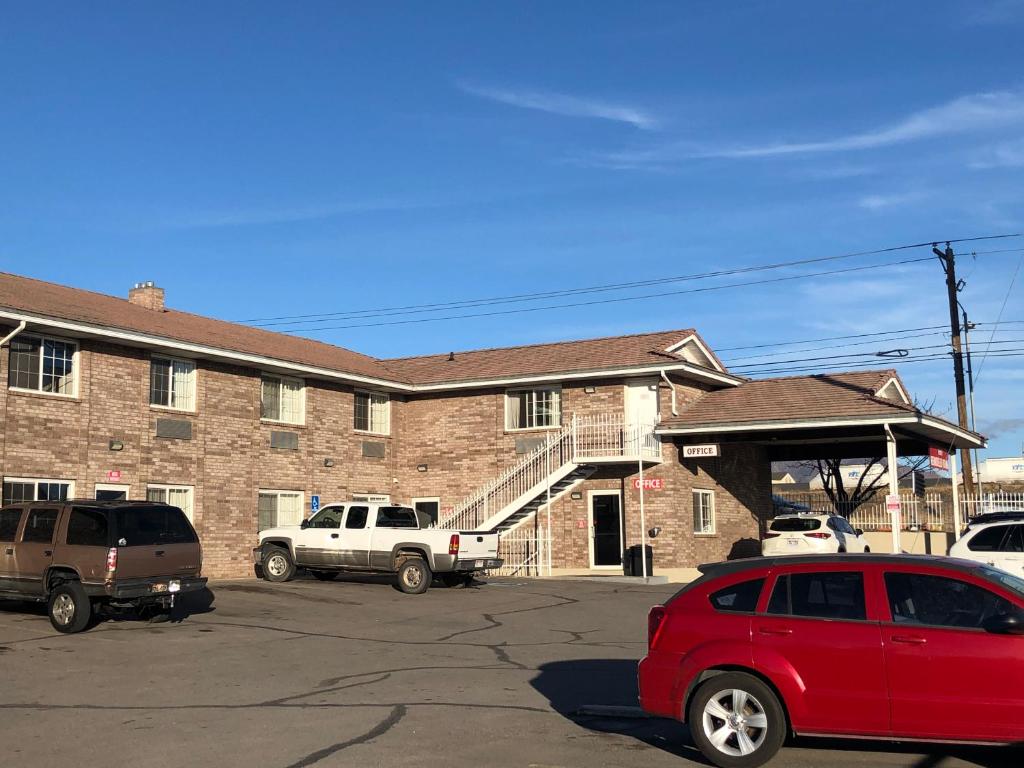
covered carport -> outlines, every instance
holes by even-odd
[[[765,448],[770,461],[887,457],[887,467],[896,467],[898,457],[926,456],[933,447],[949,453],[955,479],[955,451],[986,447],[984,437],[917,408],[895,370],[882,370],[789,377],[748,381],[734,388],[711,392],[659,424],[656,433],[681,445],[717,444],[725,451],[728,444],[755,444]],[[900,519],[896,509],[892,523],[893,551],[900,552]],[[898,498],[898,471],[888,471],[889,494]],[[956,485],[953,481],[955,529],[959,529]]]

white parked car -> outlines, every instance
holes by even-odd
[[[839,515],[824,513],[798,513],[779,515],[771,521],[762,544],[762,555],[767,556],[777,556],[801,554],[838,553],[861,553],[870,551],[862,530],[853,528],[847,519]]]
[[[989,514],[980,516],[971,521],[958,542],[954,544],[950,551],[950,556],[978,561],[1001,569],[1019,577],[1024,576],[1024,511]]]

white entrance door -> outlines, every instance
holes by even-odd
[[[114,501],[127,500],[130,492],[130,486],[123,484],[107,484],[97,483],[95,486],[95,493],[94,495],[96,500],[109,500]]]
[[[658,418],[658,379],[642,379],[628,382],[625,393],[625,404],[626,442],[632,453],[639,453],[641,434],[656,423]]]

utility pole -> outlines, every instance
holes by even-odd
[[[948,241],[943,252],[933,243],[933,251],[938,257],[945,272],[949,307],[955,383],[957,400],[958,423],[962,429],[969,430],[960,323],[957,294],[964,285],[957,280],[955,269],[955,255]],[[972,463],[969,450],[963,452],[962,465],[965,493],[974,497],[974,480]],[[952,482],[956,483],[956,478],[952,477]]]
[[[960,304],[963,317],[963,332],[967,366],[967,380],[969,396],[971,430],[977,431],[976,426],[973,368],[969,337],[970,331],[975,329],[975,324],[969,321],[965,308]],[[974,448],[974,464],[977,468],[977,488],[979,497],[984,496],[981,464],[977,448]]]

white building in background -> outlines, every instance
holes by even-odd
[[[1017,482],[1024,483],[1024,456],[1016,457],[990,458],[983,460],[975,470],[975,477],[983,483],[990,482]]]
[[[864,487],[874,482],[877,487],[887,487],[888,479],[886,468],[883,464],[875,464],[868,470],[868,464],[842,464],[842,471],[843,486],[848,490],[855,488],[866,471],[869,475],[863,480]],[[816,472],[809,482],[809,489],[814,490],[820,490],[824,487],[821,476]]]

